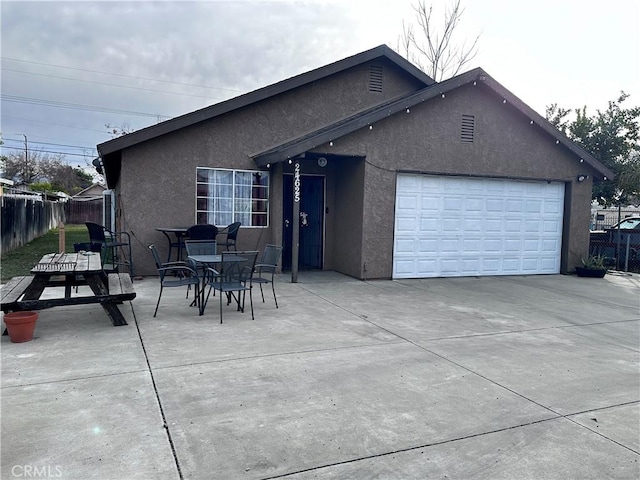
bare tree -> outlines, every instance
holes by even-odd
[[[402,22],[402,33],[398,40],[398,51],[410,61],[414,63],[435,80],[440,81],[457,75],[463,67],[470,63],[477,54],[477,45],[480,37],[479,33],[470,44],[464,40],[461,45],[455,40],[455,35],[464,11],[460,4],[462,0],[456,0],[452,6],[447,8],[445,12],[443,25],[439,27],[433,17],[433,5],[427,5],[425,0],[418,0],[417,4],[413,5],[416,16],[417,30],[413,23]]]
[[[107,130],[109,135],[111,135],[112,139],[128,134],[134,131],[128,123],[122,123],[121,126],[116,126],[109,124],[104,124]]]

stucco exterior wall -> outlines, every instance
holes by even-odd
[[[382,93],[369,92],[369,65],[363,65],[337,74],[324,80],[310,84],[186,128],[125,149],[122,153],[120,180],[116,186],[118,201],[120,227],[134,234],[133,255],[137,273],[148,275],[156,272],[146,245],[154,242],[162,255],[166,255],[167,241],[155,228],[170,226],[189,226],[196,223],[195,205],[196,167],[208,167],[255,170],[256,166],[249,155],[363,109],[414,90],[419,86],[416,80],[401,72],[389,62],[372,62],[383,65],[384,89]],[[281,180],[275,177],[282,170],[273,170],[271,181],[270,226],[266,228],[242,228],[238,237],[239,249],[260,249],[267,242],[281,243],[282,213],[280,202],[282,189]]]
[[[571,271],[580,261],[580,256],[588,252],[591,181],[577,183],[577,174],[588,174],[591,178],[593,172],[572,153],[507,104],[487,87],[479,84],[460,88],[441,98],[437,98],[411,108],[409,113],[399,113],[373,125],[373,129],[364,128],[335,141],[333,147],[322,146],[316,150],[366,156],[364,183],[363,265],[367,265],[366,277],[371,278],[390,278],[392,274],[392,262],[396,175],[399,170],[434,174],[465,175],[557,181],[572,185],[566,189],[568,197],[566,201],[563,271]],[[473,143],[461,143],[460,138],[461,114],[475,116],[475,135]],[[360,279],[366,275],[362,270]]]

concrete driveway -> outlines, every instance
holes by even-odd
[[[640,275],[607,275],[603,280],[561,276],[499,277],[360,282],[328,271],[301,275],[300,283],[291,284],[285,275],[277,283],[279,310],[267,289],[264,302],[255,294],[255,317],[224,307],[224,324],[220,325],[217,298],[212,298],[203,318],[184,299],[184,289],[166,289],[157,318],[152,317],[159,288],[157,277],[135,282],[138,298],[122,307],[130,326],[114,327],[97,305],[42,310],[33,342],[14,344],[2,336],[1,445],[1,478],[128,479],[372,479],[555,479],[640,478]]]

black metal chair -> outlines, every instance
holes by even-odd
[[[185,240],[185,249],[188,257],[191,255],[217,255],[217,245],[215,240]],[[189,260],[189,265],[202,276],[205,274],[206,266]]]
[[[231,303],[232,297],[237,305],[237,310],[244,312],[246,293],[249,290],[252,319],[255,319],[254,315],[251,290],[252,286],[251,281],[256,261],[258,255],[258,251],[239,251],[235,252],[221,252],[221,260],[218,269],[208,268],[206,282],[209,286],[209,290],[206,298],[204,302],[203,311],[212,290],[220,292],[220,323],[223,323],[222,316],[222,305],[223,297],[227,298],[227,306]]]
[[[119,266],[126,266],[131,276],[134,276],[134,268],[132,260],[132,253],[130,235],[128,232],[120,231],[112,231],[101,225],[91,222],[85,222],[89,235],[90,242],[92,249],[100,247],[102,266],[105,271],[119,271]]]
[[[161,262],[157,251],[154,244],[148,246],[154,258],[160,279],[160,291],[153,317],[157,317],[156,316],[164,287],[180,287],[187,286],[187,294],[185,298],[188,298],[188,293],[191,285],[195,285],[195,304],[198,308],[199,314],[202,315],[203,311],[200,292],[200,278],[197,271],[188,266],[185,262]]]
[[[193,255],[217,255],[217,244],[215,240],[185,240],[185,246],[187,257]],[[189,262],[192,268],[197,269],[197,265],[193,262]]]
[[[261,258],[255,266],[254,273],[252,279],[252,283],[257,283],[260,287],[263,303],[265,302],[263,293],[262,284],[271,284],[276,308],[278,308],[278,306],[274,284],[274,275],[283,250],[282,246],[267,244],[264,250]]]
[[[199,224],[191,226],[187,230],[187,240],[211,240],[215,241],[218,234],[218,229],[215,225],[207,224]]]
[[[226,250],[230,250],[232,246],[234,251],[238,249],[236,247],[237,241],[237,237],[239,230],[241,226],[241,222],[234,222],[223,229],[218,233],[227,235],[224,241],[219,241],[217,245],[226,247]]]

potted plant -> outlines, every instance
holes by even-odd
[[[585,258],[581,258],[582,263],[583,267],[576,267],[576,274],[582,277],[603,278],[607,272],[605,264],[607,257],[603,255],[590,255]]]

